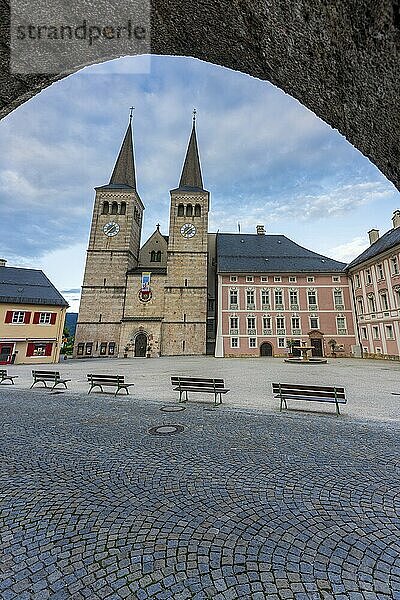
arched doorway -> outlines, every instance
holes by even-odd
[[[261,344],[260,349],[260,356],[265,356],[272,357],[273,355],[273,350],[272,346],[269,342],[265,342]]]
[[[134,357],[146,357],[147,341],[147,335],[143,333],[141,333],[136,336],[135,343]]]

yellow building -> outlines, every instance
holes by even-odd
[[[55,363],[59,360],[66,310],[69,305],[41,270],[10,267],[6,267],[6,260],[0,260],[0,365],[6,365],[11,363],[22,364]]]

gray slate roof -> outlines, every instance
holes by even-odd
[[[345,270],[346,264],[321,255],[300,246],[285,236],[281,235],[233,234],[217,234],[217,272],[222,273],[297,273],[301,272],[314,273],[324,273],[341,272]]]
[[[200,162],[196,133],[195,122],[193,125],[186,154],[181,176],[179,186],[176,190],[183,191],[196,192],[204,190]]]
[[[131,123],[130,121],[114,168],[109,184],[115,184],[120,186],[124,184],[136,189],[136,180],[134,158],[133,152],[132,129]]]
[[[389,250],[397,245],[400,245],[400,228],[395,228],[390,230],[370,246],[350,263],[349,263],[347,268],[351,268],[371,259],[388,250]]]
[[[67,302],[58,291],[41,270],[12,267],[0,267],[0,302],[8,302],[16,304],[36,304],[60,306],[69,306]]]

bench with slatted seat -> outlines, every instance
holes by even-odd
[[[222,404],[222,394],[225,394],[231,390],[225,388],[224,380],[219,378],[204,378],[190,377],[172,376],[171,381],[174,391],[179,391],[179,402],[188,401],[188,392],[205,393],[209,393],[214,394],[214,403],[217,404],[219,399],[219,404]]]
[[[125,389],[127,396],[129,393],[129,387],[134,386],[134,383],[126,383],[124,375],[95,374],[88,374],[87,376],[90,387],[88,393],[89,395],[93,389],[97,387],[100,388],[100,392],[104,392],[103,387],[111,386],[112,387],[116,387],[115,396],[117,395],[120,390]]]
[[[0,372],[0,383],[2,384],[3,382],[8,380],[9,381],[14,385],[14,379],[18,377],[17,375],[11,376],[12,375],[8,375],[8,373],[6,369],[1,369]]]
[[[280,411],[282,411],[283,405],[287,410],[287,400],[295,400],[334,403],[336,407],[336,414],[340,416],[339,404],[346,404],[347,400],[345,395],[345,391],[343,387],[303,385],[279,383],[272,383],[272,387],[274,396],[280,399]]]
[[[60,372],[56,371],[36,370],[32,370],[33,383],[30,387],[30,390],[36,383],[43,383],[46,388],[48,387],[46,382],[53,383],[51,390],[55,389],[59,385],[63,385],[67,390],[67,382],[72,381],[69,379],[61,379]]]

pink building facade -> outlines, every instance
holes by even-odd
[[[380,237],[378,230],[373,229],[369,232],[370,246],[347,267],[354,293],[354,308],[355,320],[363,356],[367,358],[380,358],[399,359],[400,355],[400,211],[395,211],[393,217],[393,228]]]
[[[220,357],[269,356],[286,356],[289,352],[289,345],[292,340],[298,345],[303,342],[313,346],[313,356],[325,356],[331,353],[330,340],[336,340],[336,353],[341,356],[355,356],[356,341],[354,327],[350,284],[345,270],[346,264],[319,255],[299,246],[284,236],[265,235],[259,227],[259,235],[218,234],[217,239],[218,323],[215,355]]]

